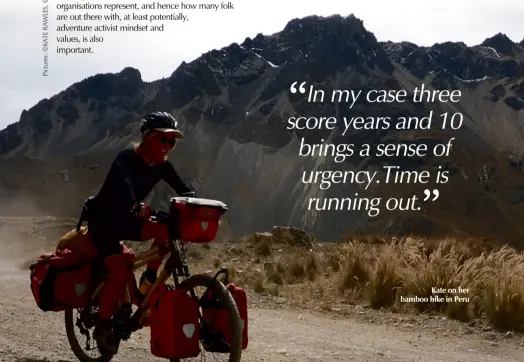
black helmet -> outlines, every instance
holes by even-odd
[[[141,133],[144,133],[148,131],[155,130],[163,132],[170,132],[175,133],[176,138],[184,138],[183,134],[178,128],[178,123],[174,117],[170,114],[166,112],[161,112],[157,111],[149,114],[144,117],[142,121],[140,129]]]

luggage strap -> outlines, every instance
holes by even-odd
[[[78,222],[76,227],[76,231],[79,232],[82,225],[84,221],[88,221],[92,211],[91,209],[91,205],[92,205],[94,200],[94,196],[89,196],[84,202]]]

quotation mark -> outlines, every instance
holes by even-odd
[[[429,200],[430,197],[433,192],[434,198],[430,201],[435,201],[437,200],[439,196],[439,192],[437,189],[433,189],[432,193],[430,190],[426,189],[425,188],[424,193],[425,197],[423,201],[425,202],[425,201]]]
[[[306,92],[306,87],[305,89],[306,82],[302,82],[299,87],[298,90],[300,93],[305,94]],[[296,86],[298,82],[297,81],[293,83],[292,83],[290,87],[290,90],[293,94],[297,93],[297,89]]]

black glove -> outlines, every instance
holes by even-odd
[[[143,219],[147,220],[151,217],[152,211],[151,207],[142,203],[137,203],[133,205],[132,210],[133,215],[137,216]]]
[[[134,215],[138,215],[141,211],[141,210],[144,205],[145,204],[141,203],[136,202],[132,205],[131,209],[131,213]]]

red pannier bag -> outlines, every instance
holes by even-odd
[[[83,308],[87,306],[89,302],[91,293],[91,272],[92,268],[91,259],[87,260],[84,256],[72,252],[68,249],[64,248],[52,253],[47,253],[41,256],[35,264],[31,265],[30,270],[31,289],[35,300],[40,309],[44,311],[63,311],[69,309]]]
[[[192,298],[186,291],[162,285],[151,294],[149,322],[151,337],[151,352],[154,356],[162,358],[176,359],[191,358],[196,357],[201,353],[200,346],[199,307],[198,302]]]
[[[202,310],[204,320],[207,324],[207,328],[211,328],[210,333],[213,337],[209,337],[216,342],[211,344],[203,343],[208,352],[226,353],[230,351],[229,347],[231,343],[231,331],[229,321],[229,316],[227,311],[224,307],[219,305],[219,301],[212,297],[211,289],[209,290],[204,299]],[[247,295],[245,290],[237,286],[233,283],[228,283],[227,288],[235,301],[240,314],[242,330],[242,349],[246,349],[248,345],[248,324]],[[217,341],[218,336],[222,341]]]
[[[179,239],[183,241],[197,243],[207,243],[213,241],[216,237],[221,216],[227,211],[227,205],[221,201],[206,199],[183,197],[176,197],[171,199],[170,212],[178,218],[178,223]]]

